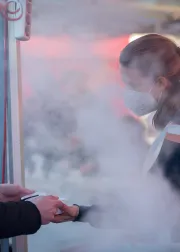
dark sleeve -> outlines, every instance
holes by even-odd
[[[96,228],[109,229],[118,229],[122,226],[121,225],[118,220],[117,216],[117,212],[116,214],[111,214],[111,211],[107,211],[109,210],[105,208],[103,208],[97,205],[87,206],[80,206],[76,205],[79,207],[79,214],[74,221],[77,222],[84,222],[88,223],[92,226]]]
[[[16,202],[0,203],[0,239],[8,238],[21,235],[26,235],[33,234],[37,232],[41,225],[41,217],[39,211],[35,205],[31,202],[25,201],[19,201],[21,202]]]
[[[97,210],[95,208],[97,207],[93,205],[91,206],[81,206],[75,205],[79,207],[79,213],[77,217],[76,217],[74,221],[83,222],[88,222],[88,218],[86,217],[90,216],[88,215],[93,213]]]
[[[99,210],[98,206],[94,205],[90,206],[80,206],[76,205],[79,207],[79,213],[75,220],[73,221],[78,222],[86,222],[92,225],[92,226],[96,226],[99,221],[99,216],[101,213],[100,208]]]

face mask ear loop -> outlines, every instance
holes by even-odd
[[[158,102],[159,105],[162,99],[163,93],[163,92],[162,90],[160,94],[157,102]],[[150,93],[151,94],[153,87],[151,87],[148,93]]]
[[[163,92],[162,90],[161,92],[158,99],[158,103],[159,105],[162,99],[163,93]]]
[[[151,94],[153,87],[151,87],[148,92],[150,94]]]

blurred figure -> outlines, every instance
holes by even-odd
[[[33,98],[26,105],[26,110],[24,114],[24,138],[25,148],[24,152],[25,158],[25,166],[32,174],[36,167],[36,163],[33,158],[35,156],[39,156],[43,158],[43,164],[42,168],[46,177],[57,162],[68,156],[69,151],[67,147],[67,142],[70,134],[76,130],[76,122],[74,117],[73,110],[69,105],[65,103],[60,100],[55,107],[51,101],[47,102],[51,97],[45,99],[45,105],[43,100],[37,101],[36,97]],[[37,110],[33,109],[36,103]]]
[[[84,176],[95,175],[98,171],[98,165],[96,155],[95,153],[88,151],[80,139],[74,136],[73,135],[70,139],[70,149],[68,158],[70,163],[70,166],[74,169],[80,169],[81,174]]]
[[[47,102],[40,101],[40,105],[37,101],[37,112],[32,113],[34,108],[36,99],[29,100],[26,108],[26,112],[24,118],[24,140],[25,146],[24,150],[25,162],[25,166],[31,174],[34,172],[36,167],[35,156],[40,156],[43,160],[42,170],[46,178],[48,177],[52,170],[57,164],[63,160],[67,160],[70,170],[73,169],[81,170],[83,175],[94,174],[97,167],[95,155],[86,150],[85,146],[79,138],[75,137],[76,133],[76,121],[74,108],[66,100],[66,102],[61,99],[55,103],[46,101],[52,97],[48,97],[44,100]],[[83,169],[88,166],[88,170]],[[33,105],[31,108],[31,103]],[[40,116],[38,117],[38,113]]]

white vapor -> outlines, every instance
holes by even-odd
[[[97,230],[85,224],[61,224],[44,229],[34,237],[30,237],[30,250],[35,251],[33,243],[40,250],[45,243],[43,251],[58,251],[70,244],[82,243],[82,239],[89,244],[88,237],[91,242],[92,249],[97,248],[104,251],[114,251],[110,249],[125,244],[133,244],[142,243],[164,245],[171,245],[174,240],[174,230],[178,229],[180,202],[176,193],[171,188],[168,183],[159,173],[142,176],[142,166],[149,147],[145,140],[145,128],[137,120],[117,117],[112,105],[114,100],[121,99],[121,88],[109,66],[107,60],[99,56],[94,56],[89,46],[89,42],[95,43],[107,35],[98,33],[88,24],[98,10],[94,6],[89,17],[88,15],[87,30],[85,18],[82,27],[73,26],[68,32],[71,43],[72,52],[66,57],[64,51],[62,57],[58,58],[61,54],[56,55],[56,49],[58,53],[62,43],[54,44],[46,34],[46,29],[56,31],[55,41],[59,37],[65,38],[66,30],[61,27],[65,17],[60,15],[53,20],[53,15],[47,16],[48,25],[41,24],[43,41],[45,44],[38,46],[38,40],[36,36],[32,37],[32,44],[22,45],[22,60],[24,99],[25,162],[26,168],[26,185],[35,189],[58,195],[69,199],[69,203],[86,204],[95,203],[106,208],[106,213],[101,222],[102,227],[110,226],[112,228],[105,230]],[[84,162],[78,158],[79,152],[72,155],[73,149],[71,140],[74,136],[81,140],[83,150],[90,155],[88,162],[91,161],[91,153],[98,167],[98,173],[88,177],[82,175],[78,167]],[[32,91],[30,98],[26,94],[26,82],[30,85]],[[133,11],[131,10],[132,16],[130,21],[125,19],[129,28],[133,20]],[[73,15],[70,20],[66,19],[66,24],[69,28],[73,20]],[[119,24],[119,30],[124,31],[125,23]],[[100,242],[101,235],[107,235],[106,239]],[[74,6],[74,13],[78,14],[78,6]],[[50,24],[55,26],[50,29]],[[116,229],[112,230],[115,223]],[[37,43],[33,44],[33,38]]]

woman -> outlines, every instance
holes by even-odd
[[[169,134],[166,128],[169,123],[179,124],[180,120],[180,48],[173,42],[167,38],[158,34],[150,34],[139,38],[127,45],[122,51],[119,59],[122,77],[125,85],[124,96],[126,106],[133,111],[136,115],[141,116],[156,111],[153,119],[153,123],[156,128],[161,130],[165,129],[160,137],[150,151],[150,154],[154,154],[157,146],[159,150],[154,156],[150,155],[150,162],[146,162],[147,168],[148,171],[154,164],[158,155],[158,161],[163,168],[164,175],[168,178],[172,186],[180,189],[179,176],[174,176],[174,174],[180,174],[180,162],[179,149],[180,137],[173,133]],[[81,221],[93,221],[93,225],[97,225],[99,221],[102,212],[98,206],[84,207],[72,206],[70,207],[64,206],[65,211],[64,215],[57,217],[56,223],[68,220]],[[163,157],[169,148],[171,144],[170,149],[175,151],[170,151],[168,156]],[[162,147],[161,153],[159,154],[161,147]]]

